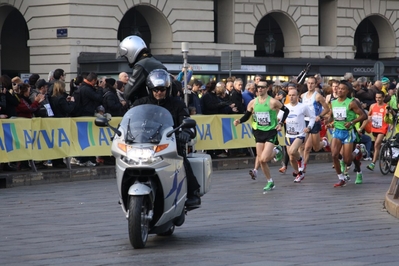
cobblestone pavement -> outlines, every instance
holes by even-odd
[[[263,195],[262,190],[266,179],[262,176],[255,181],[251,180],[246,169],[219,171],[214,172],[211,191],[203,197],[202,208],[188,213],[184,226],[177,228],[171,237],[150,236],[145,249],[133,250],[128,239],[127,223],[118,204],[115,180],[111,179],[59,183],[36,186],[23,186],[0,190],[0,265],[220,265],[399,265],[398,247],[399,225],[398,220],[386,212],[383,207],[384,196],[389,186],[392,176],[382,176],[377,169],[373,172],[364,169],[364,185],[355,185],[353,181],[343,188],[332,188],[337,179],[330,163],[309,164],[306,176],[302,183],[295,184],[290,173],[283,175],[278,173],[278,166],[272,166],[271,171],[276,184],[276,189]]]

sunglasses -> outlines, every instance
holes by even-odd
[[[153,88],[152,90],[157,93],[157,92],[161,91],[159,92],[162,92],[166,91],[166,88],[165,87],[161,87],[159,88]]]

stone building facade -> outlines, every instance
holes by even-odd
[[[56,68],[62,68],[73,78],[80,70],[79,57],[88,58],[85,69],[90,68],[90,62],[96,65],[94,70],[108,74],[114,74],[121,70],[114,62],[122,62],[111,59],[116,50],[119,41],[130,34],[140,32],[155,56],[160,56],[171,64],[181,58],[181,42],[189,42],[190,46],[189,56],[199,64],[209,63],[216,64],[220,72],[220,58],[222,51],[239,50],[244,64],[257,66],[270,64],[283,65],[298,62],[298,68],[287,70],[283,67],[277,68],[284,72],[296,72],[307,60],[326,65],[331,64],[332,59],[343,65],[364,66],[364,71],[377,60],[383,60],[387,66],[388,75],[397,75],[396,60],[399,56],[399,1],[395,0],[201,0],[85,0],[81,1],[67,0],[0,0],[0,68],[1,72],[15,75],[21,73],[37,73],[44,76]],[[273,33],[276,41],[276,56],[265,55],[264,38]],[[362,55],[361,48],[365,35],[370,35],[373,42],[372,51],[370,57]]]

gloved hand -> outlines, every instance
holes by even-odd
[[[185,131],[181,131],[178,136],[178,140],[183,143],[188,143],[190,140],[190,135],[189,133]]]

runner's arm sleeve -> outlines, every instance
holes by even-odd
[[[252,114],[253,113],[247,110],[244,115],[244,116],[239,119],[240,123],[246,122],[251,116]]]
[[[283,104],[282,108],[279,109],[283,112],[282,117],[282,119],[280,116],[281,112],[279,112],[278,116],[280,123],[285,123],[285,121],[289,114],[289,109],[284,105]]]

